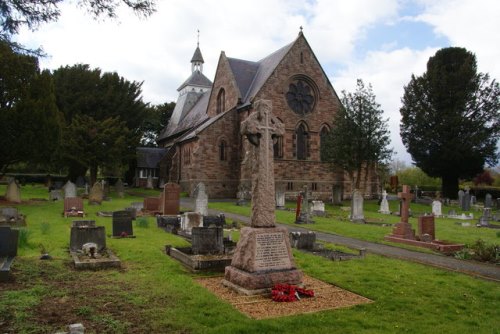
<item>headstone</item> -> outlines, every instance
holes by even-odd
[[[410,192],[410,187],[406,185],[403,185],[403,191],[397,194],[401,201],[401,216],[400,214],[401,221],[395,225],[391,236],[401,238],[415,240],[415,235],[411,225],[408,221],[409,217],[410,205],[413,195]]]
[[[321,216],[321,217],[325,216],[325,206],[323,201],[318,200],[316,201],[312,201],[311,212],[313,215],[317,216]]]
[[[89,243],[95,243],[97,246],[97,251],[101,251],[106,248],[106,239],[105,228],[104,226],[86,225],[81,225],[79,222],[71,227],[70,242],[70,250],[74,252],[81,251],[84,244]]]
[[[292,248],[303,249],[312,250],[315,248],[316,238],[316,234],[313,232],[310,231],[306,232],[290,232],[289,237],[290,235],[290,240]]]
[[[84,195],[88,196],[89,194],[90,189],[89,188],[89,184],[87,183],[85,183],[84,188]]]
[[[298,211],[296,215],[296,217],[298,213],[298,217],[295,222],[297,224],[310,224],[315,222],[311,219],[311,214],[309,202],[309,193],[307,185],[303,186],[303,190],[300,195],[301,201],[301,203],[297,205]]]
[[[208,214],[208,196],[206,192],[204,183],[200,182],[196,187],[194,191],[195,203],[195,209],[194,211],[199,213],[203,216],[209,215]]]
[[[159,212],[160,200],[158,197],[146,197],[145,199],[144,197],[143,208],[144,210],[150,212]]]
[[[461,209],[464,211],[468,211],[470,210],[470,206],[471,198],[469,191],[467,191],[469,190],[465,191],[463,198],[463,205]]]
[[[85,177],[84,177],[80,175],[80,177],[79,175],[75,181],[75,183],[76,187],[81,188],[83,188],[85,186],[86,182]]]
[[[301,284],[302,280],[302,273],[296,268],[291,249],[287,229],[275,226],[275,200],[273,136],[282,136],[285,132],[284,126],[279,119],[272,115],[271,101],[265,100],[259,100],[253,103],[254,110],[241,124],[241,134],[248,138],[252,162],[252,200],[251,227],[241,228],[240,237],[230,266],[225,267],[225,278],[223,283],[243,293],[251,294],[273,287],[276,283]]]
[[[142,202],[132,202],[130,205],[130,207],[134,208],[137,212],[140,212],[144,207],[144,203]]]
[[[114,211],[112,217],[112,234],[114,237],[133,236],[132,216],[129,211]]]
[[[20,188],[16,181],[12,178],[8,184],[5,196],[5,199],[10,202],[17,203],[21,203],[21,199]]]
[[[203,216],[203,226],[206,227],[216,226],[217,227],[224,227],[226,222],[225,219],[225,215],[221,213],[221,214],[213,216]]]
[[[51,201],[62,200],[63,198],[63,196],[60,190],[51,190],[49,194],[49,200]]]
[[[477,200],[476,201],[476,197],[475,195],[471,195],[470,198],[470,206],[472,206],[476,204]]]
[[[337,205],[341,205],[342,203],[342,186],[340,185],[334,185],[332,188],[332,204]]]
[[[64,197],[67,198],[77,197],[77,190],[76,185],[69,180],[68,180],[64,186],[63,185]]]
[[[432,214],[437,217],[441,217],[442,215],[442,205],[441,201],[437,200],[434,200],[432,203]]]
[[[385,189],[382,193],[382,199],[380,204],[380,208],[379,212],[383,214],[390,214],[389,206],[387,198],[387,193]]]
[[[163,215],[175,215],[179,214],[180,208],[180,186],[176,183],[168,183],[164,186],[163,197],[163,203],[159,203],[162,207],[162,211]]]
[[[166,231],[170,233],[177,234],[178,231],[181,227],[181,217],[179,216],[165,216],[157,215],[157,227],[165,229]]]
[[[123,198],[125,190],[123,182],[121,179],[118,179],[114,186],[116,191],[119,198]]]
[[[435,220],[433,215],[428,215],[430,216],[422,216],[418,217],[418,231],[419,239],[422,241],[427,241],[429,242],[435,240]],[[430,236],[430,240],[423,240],[428,238],[425,237],[425,235],[426,235]]]
[[[279,189],[280,190],[277,190],[275,194],[276,198],[276,208],[279,209],[284,209],[285,207],[285,193],[283,190]]]
[[[71,197],[69,198],[65,198],[64,201],[64,211],[63,213],[64,217],[73,216],[84,216],[84,214],[83,199],[79,197]]]
[[[355,189],[352,196],[351,207],[351,213],[350,220],[354,222],[363,223],[364,223],[365,219],[364,220],[363,204],[364,200],[363,195],[360,190],[356,189]]]
[[[492,195],[489,193],[488,192],[485,196],[484,205],[485,208],[492,208],[493,206],[492,199]]]
[[[203,227],[203,216],[200,214],[196,212],[185,212],[185,213],[181,215],[181,229],[187,233],[191,233],[192,228],[195,227]]]
[[[491,208],[486,208],[486,206],[483,210],[483,214],[482,215],[479,219],[479,225],[483,227],[488,227],[490,224],[490,220],[491,222],[492,218]]]
[[[248,189],[242,184],[241,184],[238,186],[237,199],[236,205],[241,206],[247,205],[246,204],[246,200],[248,193]]]
[[[95,204],[99,205],[102,203],[104,196],[103,190],[102,188],[102,184],[98,182],[96,182],[92,187],[90,191],[89,198],[89,204]]]
[[[102,180],[101,183],[103,195],[103,199],[105,199],[108,195],[109,197],[110,189],[110,183],[108,181],[104,180]]]
[[[17,252],[19,235],[19,230],[15,229],[11,229],[10,226],[0,226],[0,282],[8,281],[9,277],[10,268],[15,256],[17,256]]]
[[[463,201],[464,203],[464,198],[465,192],[463,190],[459,190],[458,195],[458,202],[461,208],[463,208],[464,204]]]
[[[26,223],[25,216],[19,213],[17,208],[9,207],[1,207],[0,210],[0,224],[4,224],[8,225],[12,227],[17,226],[26,226]]]
[[[390,183],[391,189],[393,192],[397,191],[398,185],[399,185],[398,182],[398,176],[396,175],[390,177]]]
[[[191,235],[192,249],[193,254],[221,254],[224,252],[223,233],[223,227],[193,227],[191,231]]]
[[[146,188],[149,189],[153,189],[154,187],[153,183],[153,179],[151,175],[149,175],[147,179]]]

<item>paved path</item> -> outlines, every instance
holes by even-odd
[[[492,265],[469,261],[460,260],[447,256],[413,251],[397,247],[380,244],[334,234],[315,231],[318,240],[324,241],[357,249],[365,248],[368,252],[384,256],[411,261],[444,269],[464,273],[472,276],[490,280],[500,282],[500,266]],[[246,216],[230,213],[224,213],[226,218],[239,221],[250,224],[250,218]],[[277,225],[285,227],[290,231],[309,231],[308,229],[301,227],[282,224]],[[192,207],[188,200],[183,200],[181,204],[185,207]],[[221,211],[209,209],[209,214],[217,214]]]

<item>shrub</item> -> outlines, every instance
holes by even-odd
[[[479,239],[471,246],[473,253],[473,259],[480,261],[489,262],[500,263],[500,246],[495,244],[491,245],[487,245],[483,240]]]

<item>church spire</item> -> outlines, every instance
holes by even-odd
[[[191,60],[192,68],[192,72],[198,71],[198,72],[202,73],[203,69],[203,64],[204,62],[201,51],[199,47],[199,31],[198,29],[197,43],[197,47]]]

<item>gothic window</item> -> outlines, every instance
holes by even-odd
[[[217,98],[217,104],[216,109],[217,115],[225,110],[225,91],[222,87],[219,91]]]
[[[227,146],[225,141],[223,140],[221,140],[219,146],[219,160],[222,161],[226,161],[227,159]]]
[[[324,160],[323,148],[326,143],[327,137],[330,131],[329,127],[326,125],[324,125],[320,131],[320,149],[321,161],[325,161]]]
[[[284,155],[283,152],[283,136],[277,136],[273,138],[273,146],[274,158],[277,159],[282,159]],[[279,121],[283,123],[281,119],[278,118]]]
[[[306,160],[308,156],[309,136],[305,125],[304,124],[300,124],[296,130],[295,134],[296,148],[296,158],[299,160]]]
[[[314,90],[312,86],[308,81],[299,78],[290,83],[289,86],[288,91],[285,95],[288,106],[297,114],[303,116],[307,114],[312,112],[314,108],[316,99]]]

